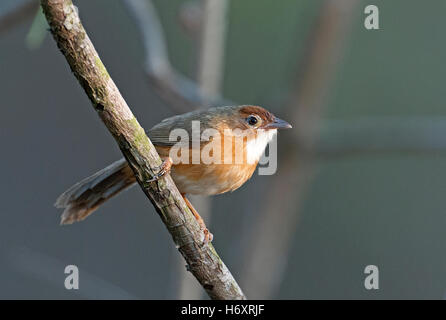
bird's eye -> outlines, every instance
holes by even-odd
[[[249,125],[254,126],[258,123],[258,119],[254,116],[249,116],[246,120]]]

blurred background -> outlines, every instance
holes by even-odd
[[[278,172],[272,176],[255,176],[236,192],[213,197],[192,199],[214,236],[214,246],[250,299],[442,299],[446,293],[446,118],[444,80],[446,74],[444,33],[446,2],[439,0],[422,1],[288,0],[277,1],[259,0],[153,0],[76,0],[81,19],[107,69],[143,127],[147,129],[169,116],[198,108],[224,104],[258,104],[293,124],[294,128],[278,135]],[[139,188],[133,188],[104,205],[83,223],[59,227],[60,211],[52,207],[56,197],[71,185],[121,157],[115,142],[101,123],[48,32],[35,0],[4,0],[0,2],[0,87],[1,105],[0,128],[1,141],[0,192],[0,299],[43,299],[208,299],[186,268],[165,227]],[[66,264],[79,266],[81,289],[68,291],[64,286]],[[379,30],[366,30],[364,8],[371,3],[379,7]],[[379,269],[379,290],[365,290],[365,266],[376,265]]]

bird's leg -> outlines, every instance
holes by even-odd
[[[145,182],[151,182],[159,180],[162,177],[169,172],[170,172],[173,162],[171,158],[169,157],[165,158],[163,158],[163,162],[162,163],[158,168],[159,172],[150,179]]]
[[[190,201],[186,198],[184,194],[182,194],[183,198],[199,224],[202,231],[203,231],[204,235],[204,242],[205,246],[208,242],[212,242],[213,238],[213,234],[209,232],[209,231],[206,226],[204,221],[202,218],[193,206]]]

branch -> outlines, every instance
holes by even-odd
[[[139,30],[145,53],[145,59],[144,70],[151,84],[156,91],[169,105],[174,111],[184,113],[200,107],[206,106],[210,104],[220,104],[231,105],[232,103],[216,95],[207,95],[203,93],[197,83],[178,72],[172,65],[168,57],[167,47],[162,26],[155,8],[151,0],[123,0],[130,14],[133,18]]]
[[[201,32],[198,69],[198,81],[202,94],[209,97],[221,96],[222,82],[223,78],[225,45],[227,24],[227,19],[226,17],[229,5],[228,0],[213,1],[211,0],[202,0],[203,14]]]
[[[140,186],[153,205],[172,236],[176,246],[187,262],[188,268],[197,279],[212,299],[245,299],[244,295],[228,269],[218,255],[212,245],[202,246],[203,234],[196,220],[184,202],[170,175],[151,183],[145,182],[156,173],[161,164],[161,160],[154,147],[121,95],[102,62],[81,23],[76,9],[70,0],[41,0],[42,7],[54,38],[59,48],[64,55],[72,71],[87,94],[99,116],[116,141],[133,171]]]
[[[322,160],[343,158],[350,156],[393,154],[415,154],[444,155],[446,151],[446,140],[443,138],[446,134],[446,118],[442,117],[416,116],[417,117],[397,116],[380,116],[378,117],[363,117],[350,119],[324,120],[321,126],[320,136],[314,147],[315,156]],[[300,145],[298,139],[296,139],[297,148],[304,151],[304,146]]]

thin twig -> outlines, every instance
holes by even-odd
[[[202,246],[203,234],[196,220],[186,205],[172,179],[168,174],[160,180],[146,183],[158,170],[161,160],[155,148],[136,119],[109,75],[80,21],[77,10],[70,0],[41,0],[41,4],[55,40],[59,48],[64,55],[71,69],[88,96],[101,119],[111,133],[132,169],[139,184],[152,203],[171,235],[175,244],[185,259],[189,269],[212,299],[245,299],[244,295],[228,269],[220,258],[211,244]]]

